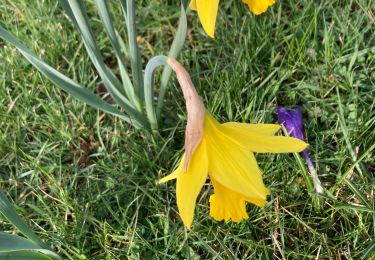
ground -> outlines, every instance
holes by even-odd
[[[185,229],[177,213],[174,182],[158,186],[157,181],[175,168],[183,150],[185,111],[182,96],[175,81],[171,81],[163,113],[165,126],[160,139],[154,140],[118,119],[99,112],[73,98],[55,86],[34,69],[18,51],[0,39],[0,184],[29,226],[60,255],[68,259],[212,259],[352,259],[369,258],[375,246],[374,160],[375,50],[375,2],[371,0],[344,1],[334,0],[308,1],[278,1],[266,14],[253,16],[241,1],[221,1],[215,40],[207,37],[199,24],[196,13],[188,11],[189,30],[186,43],[179,59],[187,68],[209,111],[221,122],[231,121],[261,123],[275,123],[277,106],[301,106],[311,155],[327,192],[316,207],[316,196],[307,188],[303,173],[304,168],[292,154],[275,155],[257,154],[258,163],[264,172],[264,180],[271,193],[264,208],[248,205],[249,219],[238,224],[217,222],[208,216],[208,199],[213,190],[208,183],[198,199],[194,223],[190,232]],[[0,22],[48,63],[93,91],[100,82],[79,36],[56,1],[5,1],[0,2]],[[154,55],[167,54],[179,16],[179,1],[142,0],[137,2],[139,42],[145,62]],[[113,53],[91,0],[87,2],[91,23],[108,64],[113,63]],[[120,34],[125,35],[126,29],[117,1],[111,2]],[[16,232],[12,225],[0,218],[0,230]]]

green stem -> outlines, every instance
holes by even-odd
[[[144,96],[146,109],[147,117],[151,126],[152,131],[157,131],[158,128],[157,119],[153,103],[154,96],[153,89],[153,76],[156,68],[162,65],[165,65],[167,61],[168,57],[167,57],[163,55],[159,55],[154,57],[150,59],[146,66],[144,77]]]

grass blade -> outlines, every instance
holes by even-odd
[[[367,259],[371,259],[367,257],[370,257],[375,255],[375,239],[373,240],[372,240],[370,244],[366,249],[364,253],[361,258],[361,260]]]
[[[128,116],[120,112],[120,111],[104,101],[99,97],[83,87],[76,82],[59,72],[44,62],[35,55],[24,45],[16,38],[11,34],[7,31],[0,25],[0,37],[7,41],[19,50],[28,61],[44,75],[56,85],[62,89],[75,97],[80,100],[90,105],[95,108],[107,113],[114,115],[131,124],[138,128],[142,127],[147,126],[147,122],[142,122],[139,118],[136,122]]]
[[[362,206],[353,205],[347,204],[338,204],[340,203],[336,204],[336,205],[332,207],[337,210],[342,209],[355,211],[362,212],[367,212],[373,214],[375,214],[375,210]]]
[[[357,161],[357,156],[350,141],[350,138],[347,126],[345,122],[343,105],[342,104],[339,92],[340,91],[336,88],[337,95],[338,101],[339,112],[338,117],[340,125],[343,135],[345,141],[348,149],[352,158],[353,163],[354,162]],[[362,166],[361,163],[358,163],[355,167],[360,175],[362,177],[363,177],[363,173],[364,171]]]
[[[363,153],[340,177],[339,176],[335,184],[330,188],[330,192],[333,193],[334,193],[339,186],[344,182],[353,171],[359,163],[366,159],[367,156],[371,154],[371,153],[375,148],[375,144],[374,144],[364,152]]]
[[[181,11],[178,28],[171,47],[168,56],[176,58],[180,52],[184,44],[186,38],[187,32],[187,20],[185,8],[186,8],[186,3],[183,2],[181,5]],[[165,65],[163,71],[161,81],[160,91],[158,99],[157,108],[156,110],[157,118],[160,119],[162,109],[165,95],[168,84],[172,71],[169,65]]]
[[[24,238],[18,236],[12,235],[5,233],[0,233],[0,252],[3,253],[30,251],[39,252],[44,254],[52,258],[53,259],[63,259],[54,252],[48,249],[46,249],[42,247],[38,244]]]
[[[355,185],[349,179],[345,179],[345,181],[348,186],[357,197],[367,208],[372,209],[372,207],[370,203],[366,198],[365,195],[361,194],[361,193]]]

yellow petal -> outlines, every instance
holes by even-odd
[[[306,143],[296,138],[287,137],[281,136],[269,136],[257,134],[249,130],[249,131],[244,126],[238,127],[226,127],[224,124],[222,128],[221,124],[218,128],[222,133],[236,143],[244,148],[254,152],[263,153],[281,153],[298,152],[302,151],[307,147]]]
[[[218,9],[219,0],[195,0],[195,6],[198,13],[199,18],[202,25],[207,34],[211,37],[214,37],[215,28],[216,20]]]
[[[224,123],[220,126],[227,128],[229,132],[232,129],[236,130],[239,129],[238,131],[243,131],[244,133],[249,132],[259,135],[267,135],[272,136],[279,130],[281,126],[277,124],[250,124],[244,123],[230,122],[226,122],[228,123]]]
[[[243,2],[247,4],[249,8],[254,14],[258,15],[265,12],[268,8],[268,7],[273,5],[275,2],[275,0],[243,0]]]
[[[205,124],[204,140],[206,140],[207,150],[207,154],[209,162],[208,170],[211,176],[218,182],[227,188],[241,194],[245,197],[260,199],[265,201],[266,193],[266,189],[263,183],[262,174],[255,160],[255,158],[251,153],[247,151],[227,137],[218,130],[219,124],[207,113]]]
[[[189,6],[191,9],[196,11],[197,9],[196,0],[192,0],[189,5]]]
[[[184,161],[185,155],[186,154],[184,154],[181,159],[179,164],[178,168],[170,174],[166,176],[161,179],[160,179],[158,183],[161,184],[166,182],[170,180],[176,179],[180,171],[184,171],[183,170],[182,164],[183,165],[181,162]]]
[[[205,140],[202,140],[200,144],[191,158],[188,167],[187,172],[183,171],[184,160],[181,161],[177,175],[177,186],[176,188],[177,204],[179,211],[181,217],[185,226],[190,229],[193,219],[196,200],[201,189],[205,182],[207,178],[208,172],[208,161],[207,157]]]

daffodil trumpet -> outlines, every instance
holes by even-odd
[[[210,197],[210,214],[213,219],[238,222],[248,218],[246,203],[251,203],[261,207],[266,204],[266,196],[271,194],[262,181],[262,172],[258,166],[253,152],[264,153],[277,153],[298,152],[303,150],[307,147],[306,143],[296,138],[279,136],[273,136],[281,127],[275,124],[249,124],[232,122],[220,124],[214,118],[205,108],[194,86],[188,73],[180,63],[173,58],[168,58],[167,62],[175,72],[183,93],[186,104],[187,114],[187,124],[185,134],[185,152],[176,170],[158,182],[163,183],[176,178],[176,191],[177,205],[181,219],[186,227],[190,229],[193,222],[196,200],[208,176],[212,184],[214,192]]]

